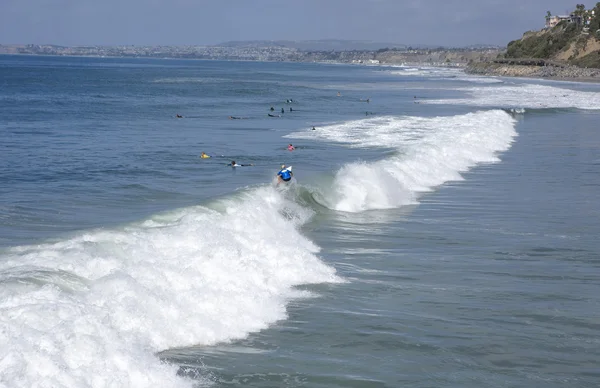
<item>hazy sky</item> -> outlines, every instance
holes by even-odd
[[[548,9],[554,14],[563,14],[575,8],[576,1],[545,0],[271,0],[0,0],[0,44],[116,45],[121,44],[150,45],[202,45],[234,40],[281,40],[345,39],[408,44],[429,44],[451,46],[461,46],[473,44],[494,44],[503,45],[521,36],[524,31],[543,28],[545,14]],[[595,0],[585,6],[593,7]]]

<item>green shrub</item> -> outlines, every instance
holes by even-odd
[[[569,46],[569,45],[574,38],[579,36],[580,30],[577,25],[563,21],[551,30],[539,36],[529,36],[520,40],[512,41],[507,45],[507,57],[512,58],[538,58],[547,59]]]
[[[573,64],[580,67],[599,68],[600,68],[600,53],[599,51],[595,51],[590,53],[585,56],[570,62]]]

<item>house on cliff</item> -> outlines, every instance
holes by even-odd
[[[559,23],[563,21],[567,21],[575,24],[579,26],[588,26],[591,20],[595,14],[595,10],[584,10],[580,12],[574,12],[567,16],[565,15],[547,15],[545,18],[545,28],[548,29],[555,27]]]
[[[556,26],[559,23],[566,20],[569,21],[571,20],[571,16],[568,16],[553,15],[549,16],[546,16],[546,19],[545,28],[552,28]]]

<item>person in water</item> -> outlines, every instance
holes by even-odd
[[[234,161],[231,161],[231,163],[227,165],[231,167],[238,167],[249,166],[253,166],[253,164],[238,164]]]
[[[275,110],[273,106],[271,106],[270,109],[270,111],[274,111]]]
[[[281,108],[281,112],[282,114],[285,113],[284,108]]]
[[[204,152],[202,152],[200,158],[209,158],[212,157],[208,155]]]
[[[285,165],[281,165],[281,169],[277,174],[278,179],[278,183],[283,182],[288,182],[292,179],[293,175],[292,171],[289,169],[287,169]]]
[[[290,152],[291,151],[295,150],[295,147],[290,143],[287,148]]]
[[[316,130],[315,126],[313,126],[312,129],[313,131]]]
[[[183,116],[179,114],[176,114],[176,118],[183,118]]]

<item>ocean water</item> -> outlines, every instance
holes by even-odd
[[[457,69],[247,62],[0,56],[0,387],[597,387],[600,379],[600,85],[468,76]],[[274,187],[273,178],[281,164],[292,165],[296,182],[288,187]],[[253,166],[233,168],[226,166],[232,160]],[[201,151],[213,156],[200,160]]]

